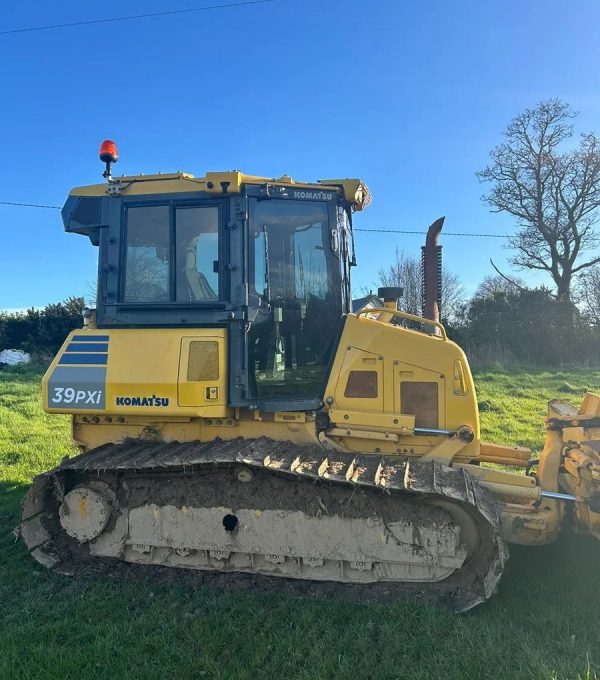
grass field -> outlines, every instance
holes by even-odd
[[[288,596],[229,592],[126,581],[73,579],[52,574],[33,561],[12,533],[18,521],[20,502],[34,474],[52,467],[70,450],[68,418],[44,415],[39,405],[39,372],[8,370],[0,372],[0,678],[104,679],[239,678],[418,678],[426,679],[540,678],[600,678],[600,542],[566,533],[556,545],[540,548],[511,548],[512,556],[498,596],[465,616],[414,604],[366,605],[345,602],[294,599]],[[476,377],[482,411],[483,436],[490,440],[541,448],[545,401],[555,396],[577,401],[586,389],[600,390],[600,371],[588,369],[568,372],[480,372]]]

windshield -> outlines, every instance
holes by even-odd
[[[253,202],[251,206],[250,237],[250,269],[251,305],[261,310],[250,329],[250,369],[255,396],[277,398],[320,397],[338,320],[342,314],[340,265],[336,251],[337,239],[332,239],[328,203],[274,199]]]

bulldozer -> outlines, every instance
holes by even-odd
[[[448,338],[439,318],[441,219],[431,226],[424,249],[424,316],[399,310],[400,289],[379,289],[380,303],[352,311],[350,272],[355,263],[353,216],[371,203],[370,191],[361,179],[325,179],[306,184],[286,175],[273,179],[229,171],[195,176],[181,172],[113,177],[111,170],[118,157],[115,143],[106,139],[100,151],[106,182],[72,189],[62,211],[65,231],[87,236],[99,252],[96,308],[84,310],[83,327],[70,333],[42,379],[43,408],[49,413],[71,415],[73,441],[81,452],[35,478],[23,504],[20,532],[31,555],[44,566],[73,575],[91,565],[122,563],[200,571],[312,586],[337,586],[360,597],[426,597],[463,613],[495,593],[509,555],[507,544],[543,545],[555,540],[564,525],[600,538],[600,397],[588,392],[579,409],[559,399],[549,403],[544,448],[536,459],[529,449],[481,441],[476,389],[465,353]]]

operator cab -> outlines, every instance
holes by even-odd
[[[350,306],[351,212],[366,203],[367,190],[359,180],[339,180],[311,185],[297,184],[287,176],[276,180],[246,176],[238,172],[208,174],[204,179],[182,174],[112,178],[107,164],[109,183],[74,189],[63,208],[65,230],[85,234],[100,248],[96,316],[97,328],[189,328],[190,338],[196,329],[221,328],[228,329],[229,405],[269,411],[306,410],[320,407],[328,368],[342,320]]]

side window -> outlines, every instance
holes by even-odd
[[[263,227],[254,233],[254,287],[256,293],[261,296],[267,297],[268,293],[267,265],[266,260],[267,256],[266,227]]]
[[[322,227],[322,223],[316,223],[296,230],[293,239],[293,247],[295,255],[295,292],[298,299],[308,299],[311,295],[323,299],[327,296],[328,280],[327,263],[324,250]]]
[[[218,299],[219,293],[218,261],[219,257],[219,237],[218,233],[219,213],[217,206],[203,207],[180,208],[176,210],[175,226],[176,238],[176,301],[213,301]]]
[[[130,207],[127,211],[127,229],[125,274],[123,300],[129,302],[145,302],[166,301],[170,300],[169,271],[169,209],[166,205],[152,207]]]

